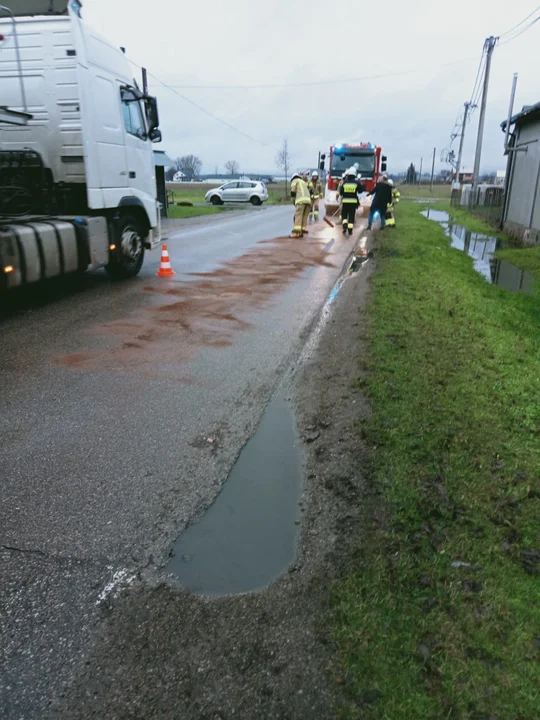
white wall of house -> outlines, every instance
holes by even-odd
[[[517,127],[516,147],[528,148],[526,152],[522,150],[514,153],[510,179],[508,203],[505,221],[511,223],[540,232],[540,119]]]

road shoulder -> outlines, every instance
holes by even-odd
[[[299,432],[305,437],[306,477],[302,502],[304,519],[298,559],[288,573],[266,590],[248,595],[210,599],[198,597],[162,582],[140,584],[124,592],[111,606],[91,656],[87,658],[69,692],[55,712],[62,718],[119,717],[242,718],[246,720],[288,718],[302,720],[336,717],[336,706],[341,705],[343,684],[335,662],[335,649],[329,631],[332,583],[350,568],[363,523],[360,512],[363,481],[357,458],[362,451],[357,425],[359,414],[367,412],[354,381],[358,374],[363,315],[357,311],[365,307],[371,268],[368,260],[356,274],[350,274],[332,304],[332,312],[314,334],[319,338],[310,349],[309,343],[291,388],[291,398],[296,406]]]

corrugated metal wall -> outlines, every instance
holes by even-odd
[[[527,152],[519,151],[515,153],[511,176],[506,221],[527,228],[531,228],[540,231],[540,120],[520,127],[517,138],[516,147],[527,147]]]

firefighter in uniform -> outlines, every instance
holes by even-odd
[[[311,180],[308,184],[308,188],[310,192],[312,200],[312,208],[314,217],[314,221],[318,219],[319,211],[319,201],[322,196],[322,185],[319,179],[318,173],[315,170],[312,174]]]
[[[340,181],[337,188],[337,193],[339,197],[341,189],[346,177],[346,173],[343,173]]]
[[[393,187],[392,192],[392,196],[394,208],[400,201],[401,194],[397,188]]]
[[[364,191],[364,187],[357,180],[355,168],[350,168],[347,172],[344,180],[340,186],[339,192],[342,204],[342,217],[343,233],[348,232],[351,236],[353,231],[356,211],[359,205],[358,194]]]
[[[386,227],[395,227],[396,223],[395,218],[395,210],[396,206],[400,201],[400,193],[394,186],[393,181],[389,178],[388,182],[392,187],[392,202],[388,205],[385,220],[386,218]]]
[[[340,206],[341,204],[341,196],[340,198],[341,193],[341,189],[346,177],[346,172],[343,172],[340,180],[337,186],[336,195],[336,197],[339,203]],[[337,211],[336,209],[336,213],[337,215]]]
[[[294,173],[291,179],[291,196],[294,201],[295,207],[294,226],[290,237],[299,237],[308,232],[307,227],[309,215],[311,208],[311,198],[307,182],[301,177],[299,173]]]

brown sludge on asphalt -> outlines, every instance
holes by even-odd
[[[358,718],[357,688],[342,671],[333,634],[333,581],[358,568],[358,558],[383,520],[379,495],[363,474],[365,451],[358,423],[370,413],[356,379],[365,373],[362,362],[367,315],[366,308],[371,262],[349,282],[345,282],[334,303],[330,321],[323,325],[316,347],[300,366],[290,390],[299,429],[311,428],[315,439],[304,445],[306,481],[303,489],[301,538],[296,561],[289,571],[263,591],[228,597],[202,597],[149,575],[152,581],[141,581],[122,593],[108,609],[98,637],[50,716],[58,720],[85,720],[106,718],[154,720],[335,720],[349,711]],[[370,652],[358,637],[357,652]]]
[[[232,345],[235,334],[251,327],[241,316],[249,311],[265,307],[276,293],[295,279],[306,268],[316,266],[333,267],[323,249],[329,238],[315,234],[301,240],[284,237],[260,242],[249,251],[211,272],[191,274],[197,280],[164,282],[157,279],[143,289],[164,298],[164,302],[135,310],[127,319],[94,326],[90,331],[93,336],[110,339],[102,348],[56,357],[55,362],[73,369],[97,371],[110,370],[121,371],[132,370],[156,372],[156,361],[168,375],[172,367],[190,360],[198,347],[224,348]],[[190,382],[189,378],[175,376],[175,380]]]

